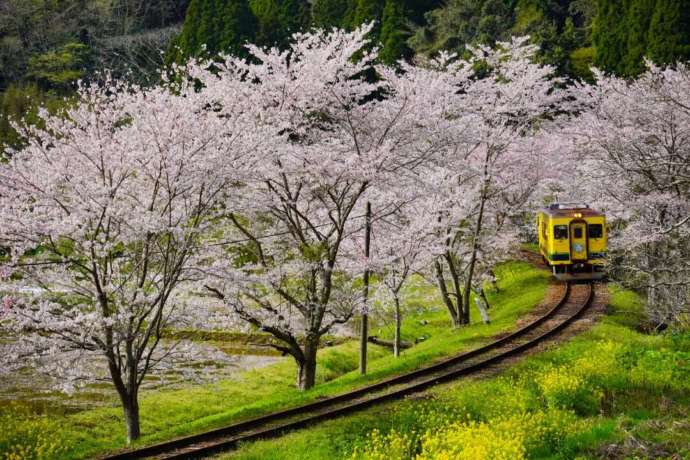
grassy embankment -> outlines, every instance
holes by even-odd
[[[647,458],[690,459],[690,333],[649,335],[636,330],[642,319],[643,303],[634,293],[611,286],[611,299],[607,314],[594,328],[557,347],[522,360],[515,366],[495,377],[467,379],[440,386],[428,392],[425,398],[393,403],[287,435],[278,439],[250,444],[235,452],[223,455],[222,459],[336,459],[345,458],[374,460],[425,459],[501,459],[542,458],[546,459]]]
[[[498,267],[499,292],[490,292],[492,323],[488,325],[480,324],[478,318],[473,316],[473,325],[459,330],[450,329],[448,315],[436,297],[433,285],[417,288],[409,297],[408,306],[412,312],[404,319],[402,339],[411,341],[424,336],[424,341],[404,352],[400,359],[394,359],[388,349],[370,345],[370,371],[365,378],[357,374],[357,342],[353,341],[320,351],[317,388],[301,394],[294,388],[295,366],[291,359],[268,367],[243,373],[238,378],[213,384],[192,386],[181,390],[150,392],[141,395],[142,439],[136,444],[143,445],[205,430],[289,406],[301,404],[325,395],[336,394],[378,379],[425,365],[436,359],[476,346],[500,332],[513,328],[517,319],[529,311],[542,300],[548,281],[547,274],[523,262],[511,262]],[[28,449],[25,457],[36,457],[35,453],[41,450],[43,458],[82,458],[123,447],[125,443],[122,416],[119,407],[107,407],[66,415],[30,416],[19,407],[0,407],[0,459],[19,449]],[[391,336],[389,327],[372,331],[383,337]]]

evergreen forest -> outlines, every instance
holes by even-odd
[[[150,84],[157,80],[161,68],[175,61],[182,62],[192,56],[210,57],[218,53],[246,54],[245,43],[285,47],[293,33],[314,28],[354,28],[365,22],[374,21],[371,40],[383,47],[379,58],[388,64],[418,56],[431,56],[443,50],[462,54],[466,45],[493,44],[510,36],[527,35],[540,47],[539,60],[555,66],[563,76],[591,80],[591,66],[620,76],[633,77],[643,72],[645,57],[660,65],[690,59],[690,0],[446,0],[172,0],[7,0],[0,4],[0,150],[21,147],[22,138],[12,126],[13,120],[33,124],[39,104],[55,112],[68,103],[78,81],[92,79],[106,71],[139,84]]]

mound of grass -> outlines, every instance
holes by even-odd
[[[612,285],[609,312],[593,329],[552,350],[531,356],[497,377],[459,381],[434,388],[424,397],[389,404],[293,433],[278,439],[249,444],[234,452],[219,457],[225,459],[369,459],[386,460],[451,458],[455,459],[590,458],[690,458],[690,333],[645,335],[635,328],[643,315],[642,300],[635,294]]]
[[[418,368],[449,355],[477,346],[499,333],[513,328],[518,318],[533,309],[543,298],[548,282],[548,274],[523,262],[510,262],[497,267],[498,292],[489,292],[492,320],[491,324],[482,324],[473,312],[471,325],[460,329],[452,329],[447,313],[435,294],[434,286],[421,286],[409,299],[414,313],[404,319],[403,330],[406,340],[424,336],[424,341],[406,351],[396,360],[387,348],[369,345],[369,374],[361,377],[357,371],[358,344],[355,340],[319,351],[316,388],[300,394],[295,388],[296,367],[291,359],[263,368],[245,372],[235,379],[181,389],[145,393],[141,395],[142,438],[136,445],[145,445],[222,426],[237,421],[342,392],[388,376]],[[83,411],[75,414],[53,417],[55,432],[65,449],[60,452],[59,458],[85,458],[124,447],[125,443],[122,415],[119,407],[114,406]],[[302,458],[300,454],[281,458]]]

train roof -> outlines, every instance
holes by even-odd
[[[580,215],[576,217],[589,217],[602,216],[604,214],[591,208],[590,208],[588,204],[580,203],[554,203],[545,208],[541,209],[542,212],[552,217],[575,217],[575,213]]]

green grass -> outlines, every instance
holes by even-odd
[[[236,451],[219,457],[225,459],[337,459],[344,458],[393,460],[415,458],[517,459],[522,458],[562,459],[587,458],[690,458],[690,333],[649,335],[638,332],[637,326],[643,317],[643,301],[635,294],[610,285],[611,298],[607,314],[596,326],[566,343],[525,359],[496,377],[461,380],[434,388],[423,397],[392,403],[286,435],[277,439],[248,444]]]
[[[413,311],[403,321],[403,340],[413,340],[422,336],[426,339],[394,360],[390,351],[384,348],[370,345],[368,374],[363,377],[356,372],[358,344],[353,341],[319,351],[316,388],[300,394],[294,387],[296,369],[293,361],[289,360],[264,368],[242,373],[238,378],[207,385],[190,386],[182,390],[149,392],[141,395],[142,438],[136,445],[144,445],[217,427],[286,407],[301,404],[325,396],[340,393],[376,380],[423,366],[443,357],[478,345],[500,332],[513,328],[517,319],[529,311],[542,300],[548,281],[548,274],[522,262],[509,262],[497,268],[499,292],[489,292],[491,324],[481,324],[473,311],[471,326],[459,329],[451,329],[447,312],[436,297],[434,286],[420,286],[408,298],[407,310]],[[45,414],[50,420],[38,416],[42,423],[50,423],[50,439],[57,439],[64,447],[59,458],[84,458],[121,448],[125,445],[123,422],[119,407],[105,407],[67,415]],[[15,407],[0,408],[5,416],[20,420],[0,434],[0,459],[12,443],[21,443],[22,434],[38,418]],[[380,335],[384,337],[391,335],[390,328],[381,325]],[[51,458],[58,458],[53,451]]]

